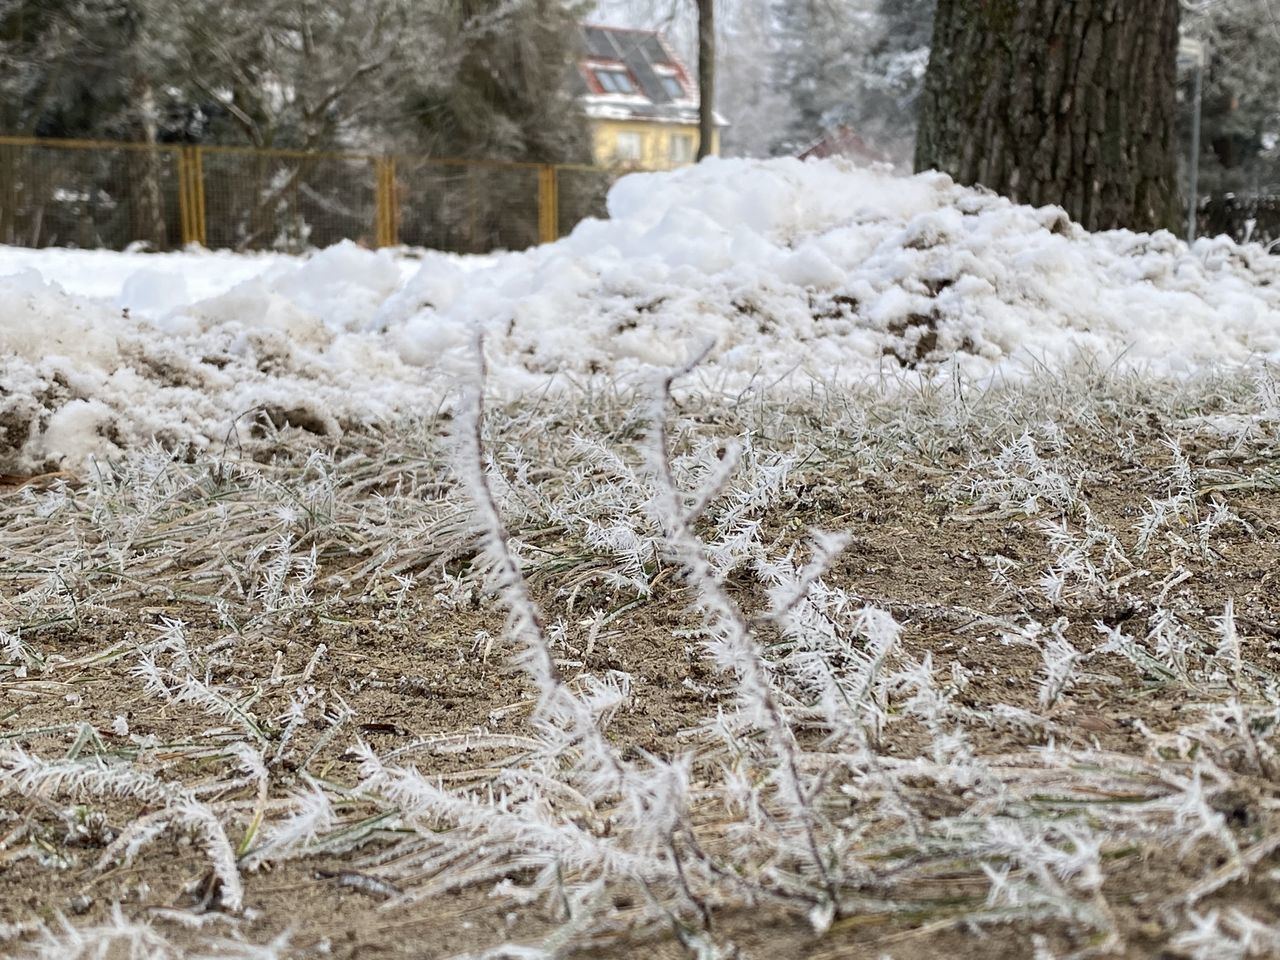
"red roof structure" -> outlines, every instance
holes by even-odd
[[[858,133],[848,126],[841,126],[833,129],[809,145],[797,154],[798,159],[841,157],[863,163],[883,163],[892,162],[890,157],[869,145]]]
[[[582,53],[574,83],[574,91],[584,102],[588,116],[603,119],[641,120],[695,125],[698,121],[699,90],[691,73],[660,33],[655,31],[582,24]],[[720,125],[724,125],[723,118],[717,118]]]

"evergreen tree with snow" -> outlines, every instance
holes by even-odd
[[[915,101],[922,86],[935,0],[851,0],[845,3],[805,0],[797,3],[780,0],[773,7],[779,34],[774,56],[774,86],[788,100],[790,121],[775,145],[776,152],[792,152],[827,134],[846,127],[886,159],[906,160],[915,128]]]
[[[1198,5],[1187,15],[1184,32],[1204,42],[1209,57],[1204,80],[1200,169],[1202,193],[1210,195],[1231,193],[1272,195],[1280,193],[1280,18],[1264,0],[1219,0],[1215,3]],[[1184,112],[1190,114],[1193,78],[1188,70],[1183,83]]]
[[[445,68],[413,82],[403,101],[405,123],[399,128],[407,134],[409,145],[440,155],[545,162],[590,161],[586,123],[564,80],[578,58],[580,5],[559,0],[447,0],[439,5],[440,29],[451,39]]]
[[[867,51],[862,66],[859,116],[868,134],[878,140],[889,153],[908,155],[915,136],[917,105],[927,67],[936,0],[881,0],[879,8],[879,35]]]

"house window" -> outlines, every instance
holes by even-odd
[[[669,158],[671,162],[676,164],[691,163],[694,158],[694,140],[691,135],[675,134],[670,137],[669,148]]]
[[[643,145],[643,139],[641,133],[631,132],[621,132],[616,135],[615,148],[615,159],[624,162],[637,162],[642,159]]]
[[[628,73],[621,69],[595,69],[595,76],[602,89],[607,93],[616,93],[627,94],[634,93],[636,89]]]
[[[673,99],[681,99],[685,97],[685,91],[683,86],[678,78],[671,76],[664,76],[661,78],[663,87],[668,96]]]

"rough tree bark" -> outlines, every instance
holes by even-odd
[[[980,184],[1020,202],[1061,205],[1073,219],[1092,230],[1125,227],[1140,230],[1178,227],[1179,211],[1175,141],[1176,58],[1180,0],[939,0],[921,110],[915,169],[939,169],[964,184]]]
[[[699,144],[697,156],[698,161],[711,155],[714,149],[715,121],[714,105],[716,72],[715,67],[716,48],[714,14],[714,0],[697,0],[698,12],[698,78],[700,98],[699,113]]]

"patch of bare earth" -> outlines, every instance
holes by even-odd
[[[494,894],[495,875],[422,899],[404,895],[438,878],[391,871],[406,830],[382,802],[361,794],[358,742],[445,785],[482,784],[508,761],[494,738],[525,736],[537,693],[512,662],[504,611],[480,589],[441,592],[440,575],[466,575],[468,556],[436,557],[403,567],[403,582],[330,584],[325,575],[360,560],[323,554],[307,603],[236,631],[210,597],[233,595],[217,577],[176,587],[185,560],[175,556],[160,579],[110,586],[79,569],[72,612],[54,589],[34,596],[39,556],[0,561],[0,609],[32,657],[11,642],[0,677],[0,746],[49,760],[124,759],[209,801],[256,803],[256,783],[226,785],[230,743],[250,740],[266,760],[273,802],[312,789],[329,790],[352,842],[243,869],[243,909],[223,912],[209,860],[189,832],[168,833],[126,859],[98,862],[116,837],[156,807],[133,796],[41,799],[0,784],[0,923],[15,934],[0,949],[20,956],[35,940],[17,934],[36,923],[107,924],[113,910],[158,924],[171,943],[205,951],[211,936],[263,943],[288,933],[287,957],[451,957],[508,942],[539,943],[565,926],[567,903],[545,896],[525,906]],[[982,475],[1010,433],[893,459],[884,470],[865,469],[817,442],[760,519],[765,552],[801,551],[808,529],[847,530],[852,539],[822,579],[855,600],[890,612],[903,629],[896,659],[924,663],[949,697],[947,723],[964,732],[967,753],[996,767],[1024,764],[1049,749],[1077,749],[1118,764],[1189,763],[1207,747],[1178,739],[1241,691],[1231,677],[1178,676],[1135,658],[1105,647],[1117,632],[1147,644],[1171,610],[1188,636],[1216,638],[1229,599],[1243,662],[1265,687],[1280,656],[1280,509],[1263,443],[1235,453],[1193,432],[1180,447],[1198,480],[1191,511],[1170,527],[1176,540],[1137,556],[1135,532],[1170,463],[1170,424],[1112,421],[1069,429],[1057,446],[1084,466],[1070,506],[987,502],[955,478]],[[1105,845],[1098,894],[1113,936],[1053,909],[990,910],[992,859],[958,857],[900,885],[872,873],[860,892],[883,905],[839,912],[824,930],[782,897],[736,891],[705,902],[706,931],[725,956],[827,958],[892,956],[901,960],[1066,956],[1097,946],[1118,957],[1184,957],[1189,897],[1198,915],[1237,909],[1261,924],[1280,922],[1280,796],[1267,747],[1251,757],[1246,736],[1211,760],[1231,781],[1207,795],[1238,852],[1212,837]],[[606,729],[621,757],[693,755],[692,780],[713,780],[724,755],[707,744],[702,727],[735,702],[728,679],[711,667],[697,640],[705,625],[682,573],[666,560],[650,573],[651,593],[638,597],[592,580],[566,587],[588,560],[533,577],[546,620],[566,625],[555,650],[564,676],[627,674],[629,692]],[[606,889],[601,922],[557,951],[575,957],[696,957],[685,908],[666,916],[636,892]],[[200,681],[245,715],[147,689],[138,651],[176,623],[201,666]],[[1046,530],[1110,530],[1130,554],[1097,590],[1070,574],[1058,593],[1042,582],[1062,553]],[[872,748],[885,760],[907,760],[933,751],[937,733],[892,701]],[[922,774],[910,798],[911,815],[928,824],[971,813],[978,792]],[[1027,639],[1054,626],[1077,656],[1060,693],[1044,698],[1045,649]],[[530,566],[575,553],[575,544],[517,517],[511,532],[530,545]],[[729,591],[748,612],[765,609],[767,592],[745,563],[728,576]],[[254,849],[261,817],[233,819],[228,838],[242,859]],[[1191,530],[1220,505],[1234,515],[1200,550]],[[9,516],[39,507],[30,487],[0,492]],[[725,809],[694,811],[710,849]],[[448,739],[483,732],[486,745],[452,750]],[[1064,805],[1046,780],[1044,809],[1061,818]],[[815,726],[796,735],[817,751],[826,733]],[[1094,796],[1101,809],[1151,797]],[[765,625],[757,633],[767,652],[782,636]],[[59,614],[43,619],[31,604],[56,602]],[[87,543],[86,564],[110,564]],[[288,716],[301,697],[308,704],[293,727]],[[1127,433],[1133,441],[1123,452],[1107,440]],[[1202,638],[1188,656],[1210,657]],[[200,918],[185,926],[166,910]],[[192,521],[178,508],[165,523]]]

